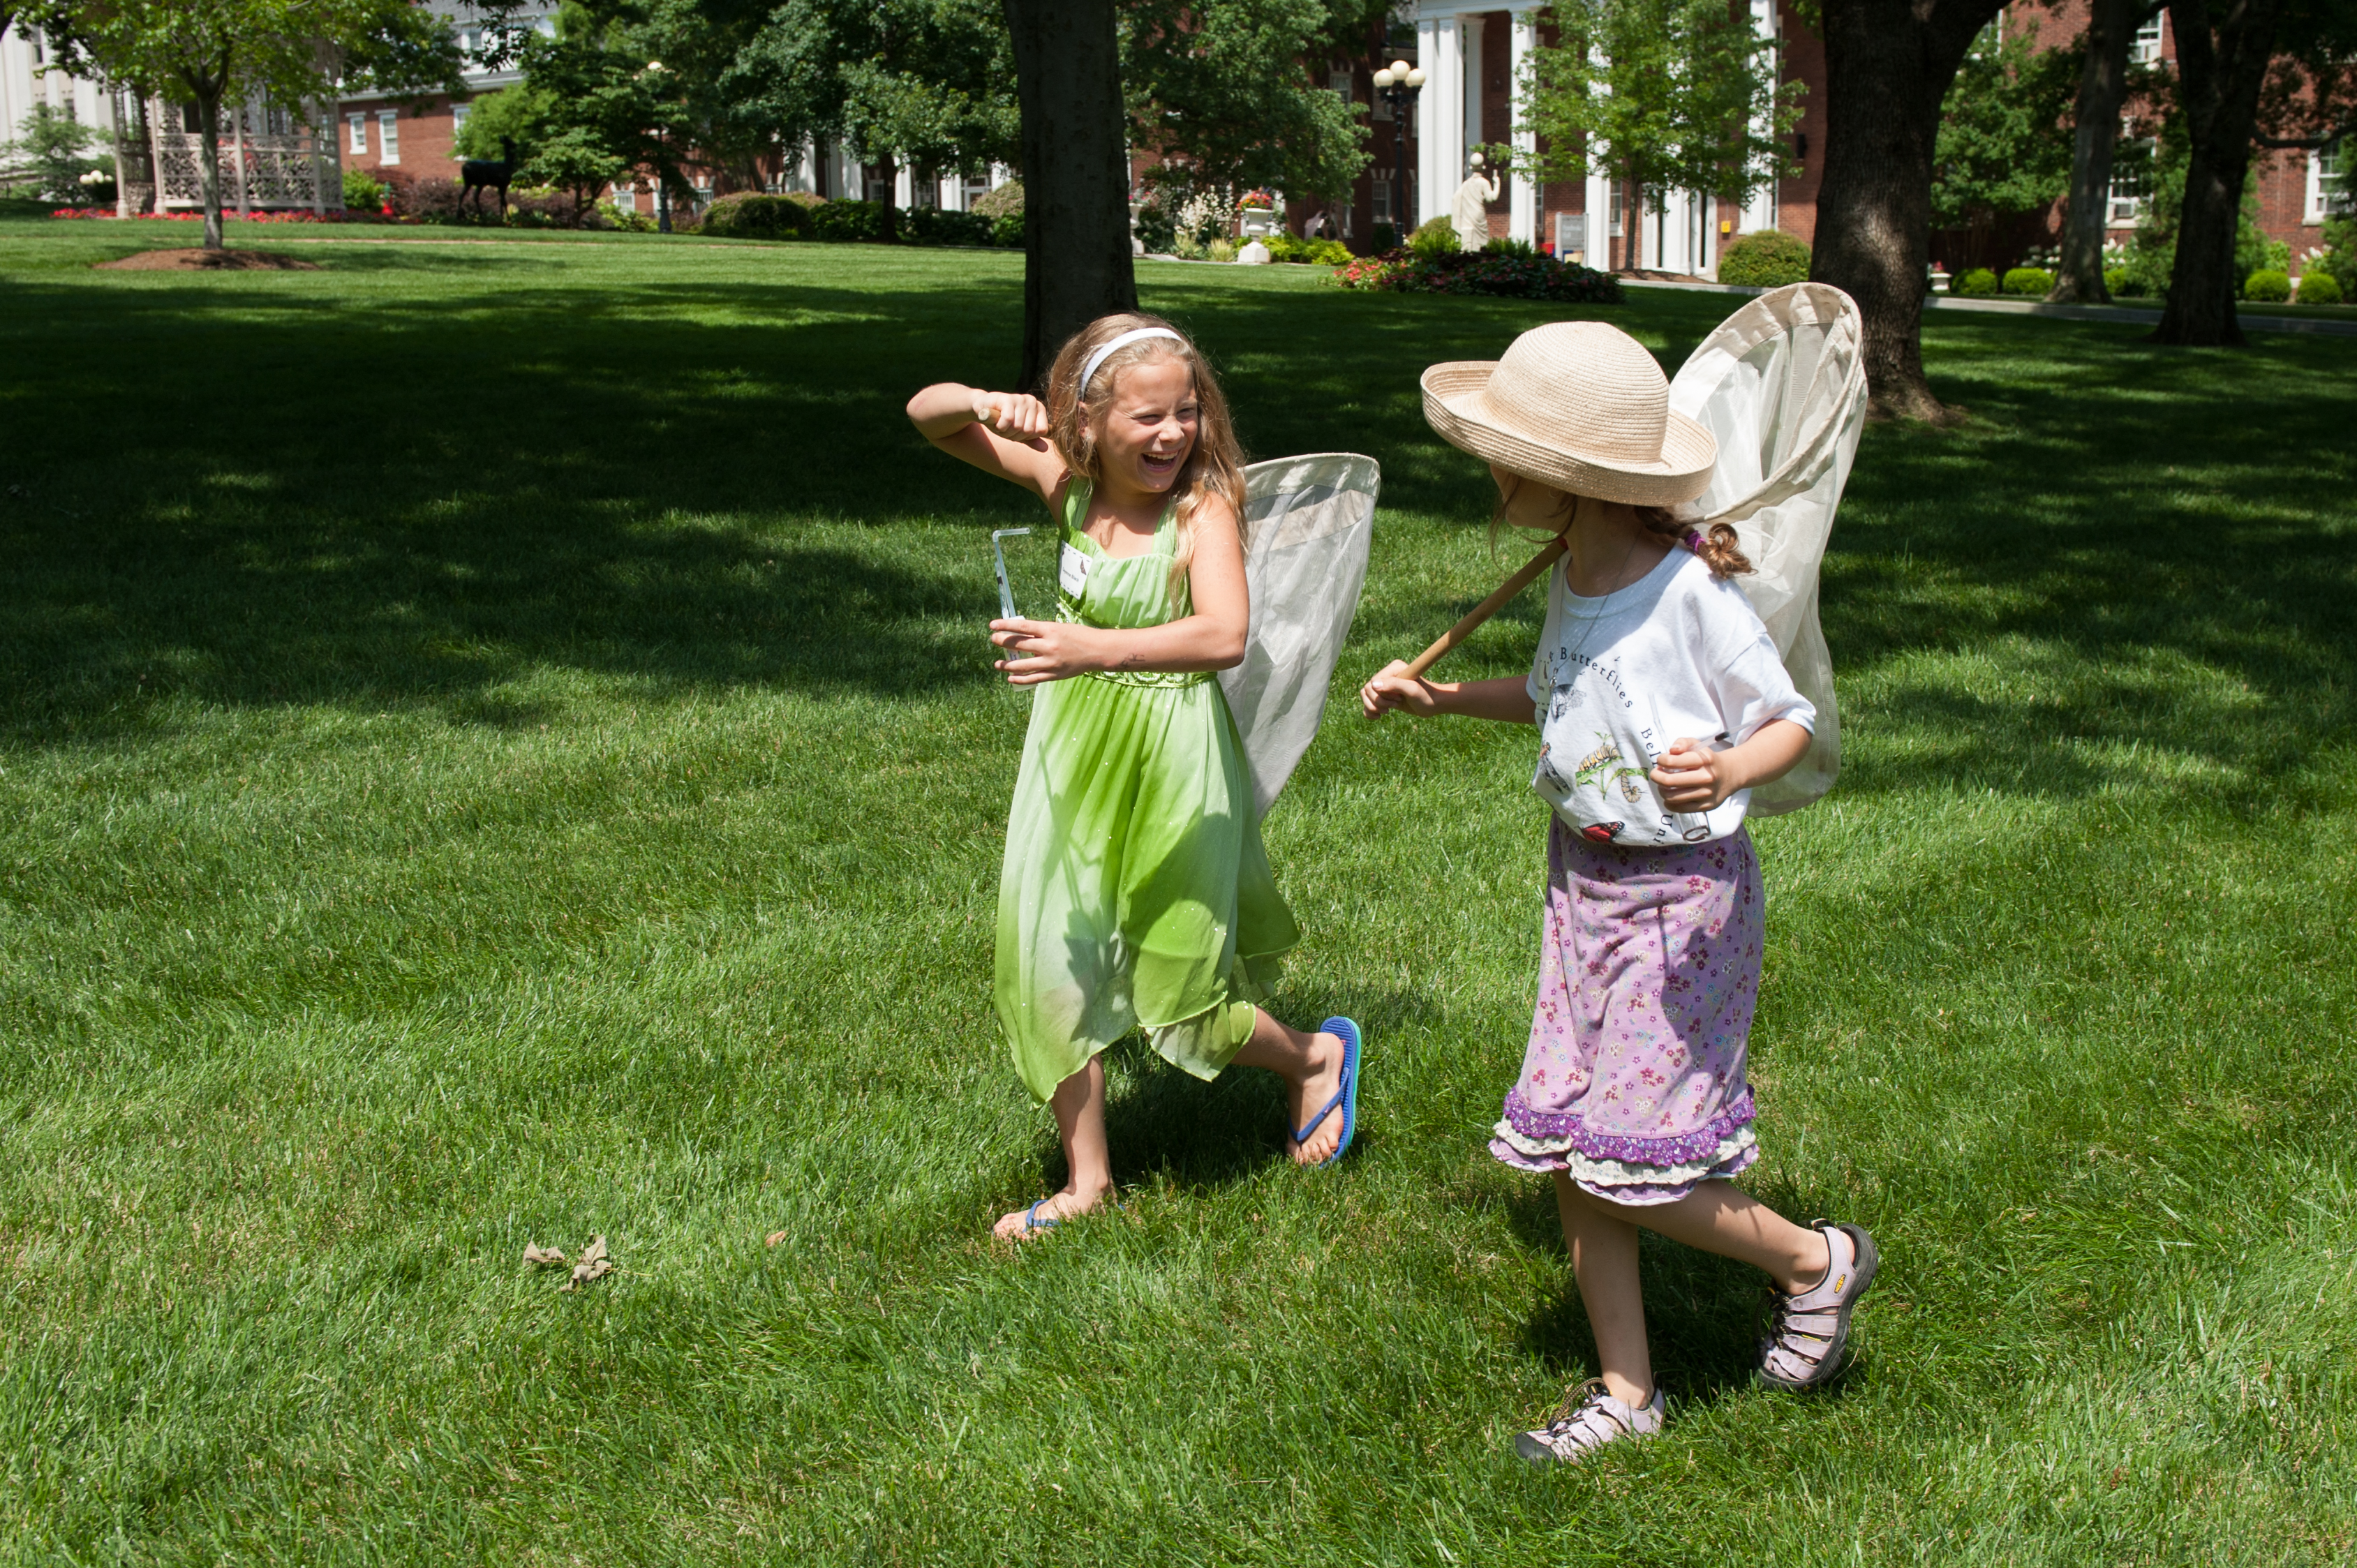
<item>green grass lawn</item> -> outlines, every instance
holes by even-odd
[[[1205,1086],[1117,1047],[1109,1117],[1125,1206],[1009,1254],[985,1226],[1061,1179],[1050,1123],[1006,1066],[988,1001],[997,855],[1027,707],[988,674],[989,528],[1031,521],[1018,497],[924,449],[899,407],[927,379],[1006,382],[1017,354],[1019,256],[631,239],[459,246],[238,234],[322,263],[321,273],[188,275],[87,270],[189,226],[0,221],[0,1560],[14,1563],[2329,1563],[2357,1552],[2357,1118],[2356,527],[2351,514],[2357,357],[2340,340],[2266,334],[2233,355],[2154,349],[2134,327],[1935,313],[1926,360],[1966,427],[1867,431],[1824,582],[1849,758],[1826,803],[1756,827],[1771,888],[1770,951],[1753,1054],[1765,1158],[1747,1185],[1790,1212],[1864,1221],[1886,1258],[1846,1383],[1809,1400],[1748,1385],[1757,1279],[1720,1261],[1648,1242],[1648,1299],[1674,1424],[1661,1442],[1534,1474],[1507,1441],[1591,1364],[1548,1193],[1483,1150],[1528,1031],[1544,842],[1525,731],[1357,722],[1350,688],[1432,636],[1496,580],[1484,478],[1421,423],[1415,375],[1565,313],[1617,320],[1674,365],[1735,300],[1649,290],[1607,310],[1340,294],[1305,270],[1143,266],[1140,288],[1216,357],[1252,452],[1369,451],[1388,481],[1366,595],[1323,735],[1266,828],[1274,865],[1307,932],[1279,1011],[1355,1014],[1371,1039],[1361,1150],[1332,1172],[1286,1163],[1275,1082],[1247,1072]],[[1468,676],[1523,669],[1537,631],[1532,595],[1453,659]],[[601,1234],[620,1272],[572,1295],[520,1254]]]

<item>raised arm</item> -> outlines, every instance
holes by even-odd
[[[905,411],[919,433],[938,448],[961,460],[1028,489],[1050,505],[1065,469],[1063,458],[1047,436],[1050,424],[1044,403],[1029,394],[986,392],[955,383],[935,383],[912,396]]]

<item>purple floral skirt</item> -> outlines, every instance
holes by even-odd
[[[1669,849],[1589,843],[1557,819],[1552,825],[1541,979],[1530,1039],[1520,1078],[1508,1094],[1490,1148],[1501,1162],[1532,1172],[1567,1172],[1583,1190],[1624,1204],[1663,1204],[1686,1197],[1702,1180],[1736,1176],[1758,1157],[1744,1062],[1761,967],[1764,897],[1758,863],[1747,833]]]

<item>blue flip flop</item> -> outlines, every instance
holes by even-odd
[[[1322,1022],[1319,1032],[1334,1034],[1343,1041],[1345,1051],[1340,1084],[1332,1098],[1309,1118],[1291,1140],[1297,1147],[1339,1105],[1343,1114],[1342,1134],[1334,1152],[1318,1164],[1319,1169],[1337,1162],[1350,1147],[1356,1131],[1356,1106],[1360,1076],[1361,1040],[1358,1026],[1348,1017],[1333,1016]]]
[[[1052,1194],[1050,1198],[1043,1198],[1036,1202],[1026,1211],[1024,1229],[1026,1233],[1055,1228],[1062,1222],[1060,1218],[1052,1216],[1043,1219],[1039,1217],[1039,1210],[1048,1202],[1052,1200]]]

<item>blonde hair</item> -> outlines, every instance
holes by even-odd
[[[1715,578],[1724,579],[1757,570],[1741,549],[1736,529],[1723,521],[1711,522],[1706,532],[1690,503],[1675,507],[1635,505],[1631,508],[1641,526],[1674,547],[1682,544],[1704,561]],[[1507,511],[1524,483],[1553,491],[1557,499],[1549,514],[1549,521],[1559,517],[1565,526],[1569,524],[1581,498],[1519,474],[1511,474],[1512,483],[1502,489],[1491,522],[1493,542],[1500,524],[1508,523]]]
[[[1195,443],[1173,479],[1176,542],[1168,595],[1175,605],[1193,559],[1195,521],[1206,501],[1215,496],[1228,502],[1241,537],[1245,530],[1243,458],[1224,398],[1211,370],[1189,338],[1156,336],[1126,344],[1106,355],[1084,392],[1079,381],[1086,361],[1100,347],[1124,333],[1147,328],[1178,332],[1161,317],[1141,313],[1124,313],[1102,317],[1066,340],[1049,370],[1046,396],[1052,439],[1071,473],[1096,484],[1103,478],[1096,437],[1116,392],[1120,371],[1135,365],[1166,360],[1181,360],[1189,366],[1198,413]]]

